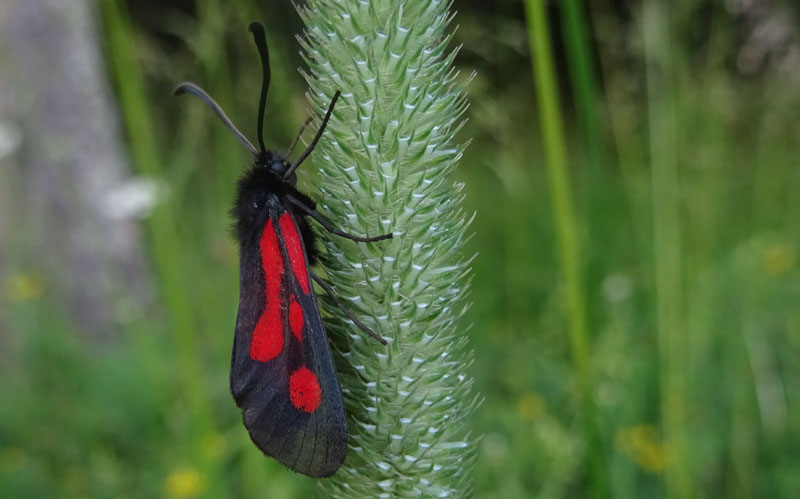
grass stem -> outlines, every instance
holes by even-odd
[[[525,4],[528,23],[528,35],[533,61],[534,78],[539,106],[542,136],[550,183],[551,200],[556,232],[558,257],[564,282],[567,320],[573,368],[577,384],[589,455],[590,471],[594,485],[592,489],[596,497],[605,496],[601,451],[595,428],[594,404],[591,391],[588,329],[578,224],[572,199],[563,120],[561,114],[546,10],[543,0],[526,0]]]

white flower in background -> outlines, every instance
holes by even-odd
[[[148,177],[140,177],[127,178],[110,190],[102,199],[103,208],[108,217],[115,220],[134,219],[143,219],[149,216],[156,205],[165,199],[168,193],[167,188],[161,180]]]
[[[0,120],[0,160],[14,153],[21,143],[22,137],[21,131],[12,121]]]
[[[603,280],[602,287],[603,295],[606,300],[611,303],[620,303],[626,301],[632,293],[633,287],[633,280],[628,276],[621,273],[614,273],[609,275]]]

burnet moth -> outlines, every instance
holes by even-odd
[[[204,101],[253,155],[254,165],[241,177],[232,214],[235,221],[235,234],[240,247],[240,293],[230,372],[230,387],[236,403],[241,409],[245,427],[257,447],[294,471],[315,477],[331,476],[341,467],[347,450],[347,428],[342,396],[320,315],[312,282],[316,282],[350,318],[355,324],[385,345],[385,341],[366,327],[341,305],[325,282],[309,269],[317,255],[308,216],[333,234],[359,242],[372,242],[391,238],[392,234],[361,238],[338,230],[315,210],[315,202],[296,189],[296,170],[309,155],[323,134],[340,93],[336,92],[312,142],[292,163],[287,159],[310,119],[306,121],[285,155],[265,148],[263,138],[264,110],[270,79],[269,56],[263,25],[255,21],[249,27],[260,55],[263,75],[257,120],[258,149],[236,128],[218,104],[201,88],[189,82],[178,84],[174,94],[190,93]]]

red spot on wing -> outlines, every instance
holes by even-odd
[[[293,294],[291,297],[289,309],[289,322],[291,330],[297,339],[302,343],[302,333],[304,322],[304,318],[302,309]]]
[[[319,407],[321,400],[321,390],[316,375],[310,370],[304,366],[302,366],[291,373],[289,383],[290,399],[292,404],[298,409],[308,413],[312,413]]]
[[[250,345],[250,357],[254,360],[264,362],[270,361],[279,355],[283,348],[283,324],[281,318],[281,282],[283,267],[283,261],[276,233],[270,218],[266,224],[260,240],[261,262],[265,278],[265,306],[253,332]]]
[[[304,293],[308,296],[309,292],[308,273],[303,247],[297,230],[297,226],[290,214],[287,212],[281,216],[279,221],[284,238],[293,274],[294,274]]]

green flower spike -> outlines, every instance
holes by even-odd
[[[390,343],[387,348],[357,329],[335,305],[323,295],[323,310],[332,318],[327,321],[348,415],[350,446],[345,464],[334,477],[321,485],[333,497],[463,497],[470,494],[475,445],[466,423],[476,404],[468,374],[472,354],[467,348],[466,326],[460,321],[468,307],[469,261],[462,256],[469,220],[460,206],[464,188],[449,178],[466,145],[453,143],[468,105],[451,64],[457,52],[446,50],[450,37],[445,32],[452,18],[445,0],[311,0],[299,11],[308,29],[302,44],[310,73],[305,75],[310,86],[309,99],[314,109],[325,109],[338,88],[343,93],[312,160],[321,173],[319,211],[332,220],[338,220],[350,233],[372,235],[393,231],[394,239],[371,244],[355,243],[322,233],[322,263],[329,283],[348,308]]]

